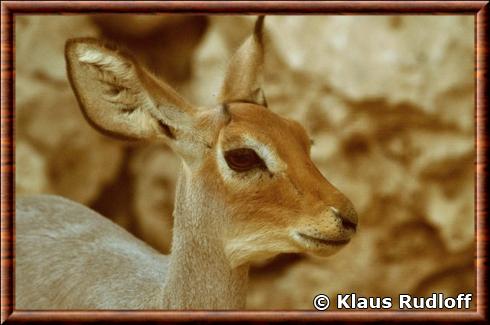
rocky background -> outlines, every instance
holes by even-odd
[[[271,110],[301,121],[315,141],[311,155],[322,173],[352,200],[360,216],[360,230],[352,243],[337,255],[324,259],[293,255],[284,255],[252,267],[248,309],[312,309],[311,299],[317,294],[355,293],[365,296],[396,296],[400,293],[423,295],[439,292],[453,295],[475,291],[474,244],[474,34],[473,16],[272,16],[266,18],[267,50],[265,91]],[[99,15],[95,16],[16,16],[16,194],[56,193],[88,205],[112,219],[163,252],[168,252],[171,239],[174,186],[179,163],[166,146],[119,142],[100,135],[88,126],[81,114],[67,80],[63,52],[65,40],[72,37],[91,36],[105,38],[130,50],[144,63],[195,104],[206,105],[215,102],[226,64],[232,53],[252,29],[254,17],[238,16]]]

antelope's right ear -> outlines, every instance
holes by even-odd
[[[144,69],[130,56],[109,45],[105,44],[98,40],[89,38],[68,39],[65,49],[68,76],[81,108],[85,117],[91,125],[103,133],[125,139],[143,139],[160,138],[175,139],[180,127],[188,125],[193,116],[194,108],[181,97],[169,86],[158,80]]]
[[[219,98],[222,103],[231,102],[248,102],[253,103],[267,107],[267,102],[261,87],[262,87],[264,55],[264,34],[263,30],[264,20],[264,16],[259,16],[256,21],[253,34],[243,43],[231,59],[226,73]]]

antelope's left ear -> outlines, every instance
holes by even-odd
[[[102,133],[120,138],[133,140],[162,138],[171,145],[180,141],[178,134],[188,132],[187,126],[192,124],[196,110],[194,106],[190,104],[168,85],[155,77],[147,71],[130,55],[121,51],[115,47],[95,39],[87,38],[68,39],[65,49],[67,71],[71,85],[78,100],[83,114],[91,125]]]
[[[259,16],[255,24],[254,32],[241,46],[233,56],[229,64],[219,98],[222,103],[233,102],[250,102],[267,107],[267,102],[261,87],[262,85],[264,54],[264,40],[263,32],[264,16]]]

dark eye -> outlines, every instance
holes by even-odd
[[[227,163],[229,167],[233,170],[238,172],[242,172],[250,170],[256,168],[266,168],[264,163],[262,159],[258,156],[254,150],[246,148],[240,148],[238,149],[230,150],[225,152],[224,156]]]

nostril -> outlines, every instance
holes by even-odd
[[[334,207],[330,207],[331,210],[335,215],[341,221],[342,225],[345,229],[350,229],[354,231],[356,231],[357,225],[357,215],[354,213],[350,213],[354,210],[348,210],[347,216],[336,208]]]
[[[330,208],[330,209],[342,224],[342,226],[346,229],[350,229],[354,231],[356,231],[357,227],[357,215],[354,210],[354,209],[347,210],[347,213],[340,212],[337,208],[331,207]]]
[[[342,226],[347,229],[351,229],[355,231],[357,227],[357,224],[347,219],[342,216],[339,218],[341,218]]]

